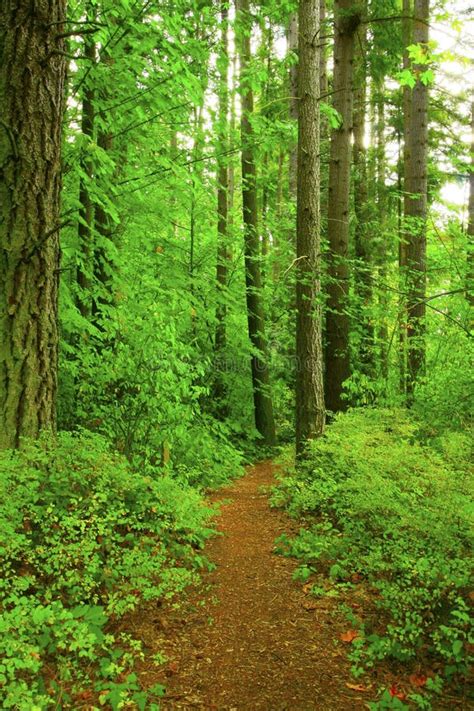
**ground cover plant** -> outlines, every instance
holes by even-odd
[[[134,471],[123,456],[112,452],[106,441],[98,435],[62,433],[56,440],[46,437],[15,452],[3,452],[0,457],[0,557],[2,574],[0,578],[0,696],[2,708],[17,709],[72,708],[94,696],[115,709],[128,698],[139,708],[152,708],[160,687],[144,695],[133,672],[134,661],[140,654],[140,641],[114,632],[114,623],[143,601],[173,597],[194,579],[198,570],[208,564],[201,550],[212,531],[209,521],[212,511],[193,488],[160,469],[149,467],[143,472]]]
[[[473,445],[468,435],[449,432],[432,442],[423,437],[423,425],[404,410],[365,408],[339,415],[320,439],[313,443],[307,460],[301,468],[283,479],[274,496],[274,503],[282,504],[304,524],[296,538],[282,537],[279,542],[280,549],[301,559],[297,578],[310,581],[314,575],[324,573],[333,584],[349,590],[348,599],[356,602],[354,609],[348,608],[351,625],[355,631],[350,641],[354,676],[359,677],[382,660],[406,663],[407,671],[424,664],[424,669],[437,670],[422,686],[439,690],[445,680],[463,680],[472,661],[472,619],[470,609],[472,594],[472,568],[469,563],[473,539],[472,478],[469,473]],[[312,591],[315,596],[330,594],[331,586],[327,589],[315,583]],[[423,707],[423,689],[411,697]],[[451,447],[453,438],[456,442],[456,458]]]

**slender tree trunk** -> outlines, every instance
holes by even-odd
[[[320,52],[317,39],[320,30],[319,17],[319,0],[299,0],[299,41],[298,94],[299,98],[298,139],[297,230],[297,273],[296,292],[297,314],[296,341],[297,368],[296,379],[296,450],[298,458],[302,456],[308,441],[323,433],[325,418],[323,376],[322,335],[320,289],[320,249],[319,181],[320,177],[319,154],[320,143],[319,128],[319,86]]]
[[[94,207],[89,190],[89,185],[93,177],[93,165],[87,145],[85,144],[81,161],[81,166],[85,177],[80,177],[79,198],[80,206],[78,228],[79,254],[79,262],[77,272],[77,280],[79,288],[78,306],[81,313],[85,318],[90,318],[91,306],[90,300],[92,267]],[[83,135],[88,142],[93,140],[94,130],[94,89],[90,83],[86,83],[83,90],[81,129]],[[86,35],[84,43],[84,55],[92,63],[96,61],[96,48],[94,40],[90,35]]]
[[[260,252],[257,209],[256,171],[253,142],[253,133],[250,119],[253,112],[253,93],[248,81],[248,67],[251,59],[250,38],[251,22],[249,8],[249,0],[237,0],[238,36],[240,59],[240,88],[242,112],[241,119],[242,163],[242,192],[245,245],[245,264],[248,329],[253,350],[251,364],[256,428],[266,444],[272,445],[275,440],[275,430],[272,401],[270,390],[262,290],[260,264]]]
[[[320,208],[320,229],[322,234],[326,235],[328,200],[328,167],[329,145],[329,122],[327,117],[324,113],[320,113],[320,196],[319,200]],[[329,87],[327,65],[327,53],[328,41],[327,37],[329,32],[327,18],[326,0],[320,0],[320,59],[319,82],[320,100],[327,104],[330,100],[328,95]]]
[[[468,223],[467,232],[468,241],[467,248],[467,267],[466,290],[466,297],[471,307],[474,307],[474,101],[471,108],[471,168],[469,183]]]
[[[379,227],[379,235],[376,253],[379,274],[382,286],[379,290],[379,308],[381,315],[377,337],[379,345],[379,370],[385,384],[389,373],[388,353],[388,335],[387,316],[389,309],[388,293],[383,285],[386,281],[388,260],[386,256],[390,254],[390,247],[387,237],[386,221],[387,217],[387,194],[385,182],[386,165],[385,142],[385,113],[383,80],[378,84],[374,84],[373,91],[373,99],[376,111],[375,142],[374,146],[375,156],[376,192],[375,191],[376,211]]]
[[[228,219],[229,181],[228,158],[225,154],[228,148],[229,116],[228,118],[229,104],[228,77],[229,73],[228,40],[228,6],[224,0],[221,4],[221,45],[218,59],[219,83],[218,91],[219,95],[218,124],[218,154],[222,154],[218,157],[217,174],[217,230],[218,234],[216,279],[217,285],[217,298],[215,344],[215,353],[217,361],[215,388],[215,398],[218,403],[218,410],[222,417],[227,414],[224,406],[225,396],[225,389],[219,361],[224,352],[226,344],[226,293],[229,257],[228,246]]]
[[[366,67],[367,35],[367,25],[363,24],[356,35],[355,50],[355,67],[356,77],[354,93],[353,128],[354,137],[353,152],[354,178],[354,207],[356,220],[355,229],[355,255],[356,259],[355,280],[355,290],[360,304],[359,319],[359,327],[361,338],[359,359],[361,371],[367,375],[374,375],[374,365],[375,349],[373,319],[370,312],[372,301],[373,246],[370,242],[371,236],[370,213],[368,199],[367,149],[365,143],[366,108],[367,102],[367,72]]]
[[[296,123],[298,116],[298,69],[297,64],[292,64],[289,71],[289,93],[290,97],[289,104],[289,113],[290,119]],[[287,39],[288,52],[294,54],[298,52],[298,12],[293,12],[290,17],[288,26]],[[290,199],[296,199],[297,187],[297,147],[296,143],[290,152],[289,161],[289,191]]]
[[[407,328],[406,297],[405,293],[407,286],[407,245],[409,236],[403,228],[403,220],[401,220],[402,228],[399,232],[399,289],[400,293],[399,300],[399,363],[400,389],[402,394],[406,394],[407,384]],[[406,192],[405,183],[406,174],[410,172],[411,146],[410,138],[411,124],[411,89],[406,85],[403,89],[402,101],[403,121],[403,166],[400,166],[399,179],[400,184],[403,176],[403,188]],[[403,0],[402,38],[404,47],[403,58],[403,69],[408,70],[410,65],[407,47],[412,43],[412,0]]]
[[[64,106],[66,64],[62,37],[66,9],[64,0],[18,0],[0,4],[0,447],[17,447],[22,436],[36,437],[42,429],[55,429],[56,412],[58,340],[58,301],[61,165],[61,130]]]
[[[348,299],[349,291],[349,266],[348,262],[351,149],[353,92],[352,86],[353,82],[354,46],[355,34],[360,22],[360,9],[349,0],[337,0],[335,6],[334,76],[333,80],[334,106],[341,118],[341,126],[332,132],[330,151],[328,213],[328,237],[329,243],[328,266],[328,293],[326,319],[326,408],[333,412],[345,410],[348,403],[343,398],[343,383],[350,377]]]
[[[424,372],[425,356],[425,338],[426,258],[427,177],[428,127],[428,87],[418,78],[413,90],[410,111],[410,129],[407,141],[408,164],[405,169],[405,185],[404,208],[405,223],[408,236],[406,257],[407,265],[407,361],[408,366],[407,381],[407,399],[409,404],[412,400],[416,380]],[[429,39],[429,0],[415,0],[414,9],[413,38],[414,43],[426,47]],[[413,69],[415,74],[424,71],[425,67],[415,65]]]

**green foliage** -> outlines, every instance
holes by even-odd
[[[431,654],[443,663],[445,676],[467,671],[470,624],[468,594],[472,583],[468,561],[472,543],[472,481],[469,477],[468,452],[454,454],[454,448],[460,441],[459,433],[453,442],[452,433],[433,442],[419,441],[424,428],[403,410],[366,408],[338,416],[322,438],[313,443],[308,460],[296,473],[284,479],[275,494],[275,504],[285,504],[292,516],[302,516],[306,525],[295,539],[286,543],[286,549],[303,561],[302,574],[310,567],[314,571],[324,570],[334,582],[352,582],[355,578],[374,598],[377,611],[372,618],[360,623],[361,637],[354,641],[352,655],[355,673],[388,656],[401,661],[413,660],[420,654]]]
[[[141,694],[136,678],[130,671],[135,657],[140,654],[140,645],[125,636],[110,632],[110,623],[136,607],[141,601],[171,597],[195,578],[196,570],[207,563],[198,551],[212,532],[208,522],[212,512],[193,488],[150,466],[143,472],[134,471],[122,456],[111,453],[104,439],[96,435],[62,433],[55,442],[45,437],[36,443],[26,443],[21,451],[0,453],[0,659],[0,697],[3,708],[28,709],[50,707],[56,698],[73,699],[87,689],[108,690],[103,699],[113,708],[119,708],[119,700],[134,698],[139,708],[144,708],[136,694]]]

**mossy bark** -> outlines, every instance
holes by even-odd
[[[56,420],[57,366],[58,354],[58,304],[61,161],[61,128],[64,106],[66,63],[62,34],[66,0],[18,0],[0,4],[0,397],[0,447],[17,447],[22,436],[36,437],[41,429],[54,429]]]

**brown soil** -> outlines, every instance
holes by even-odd
[[[354,711],[366,708],[365,702],[372,695],[351,690],[345,685],[352,682],[344,647],[338,636],[348,628],[330,599],[317,600],[305,594],[301,583],[293,582],[292,575],[297,563],[274,553],[274,541],[281,533],[291,531],[292,523],[284,513],[269,508],[267,491],[274,483],[274,466],[268,461],[250,468],[246,476],[214,495],[213,501],[224,501],[217,524],[222,535],[216,537],[207,545],[206,554],[217,565],[214,571],[205,575],[203,588],[194,592],[184,604],[177,608],[170,605],[149,616],[144,614],[134,620],[133,633],[145,643],[148,659],[156,652],[165,652],[168,662],[160,668],[147,664],[139,673],[145,688],[161,681],[168,689],[162,705],[162,710],[197,709],[208,711]]]

